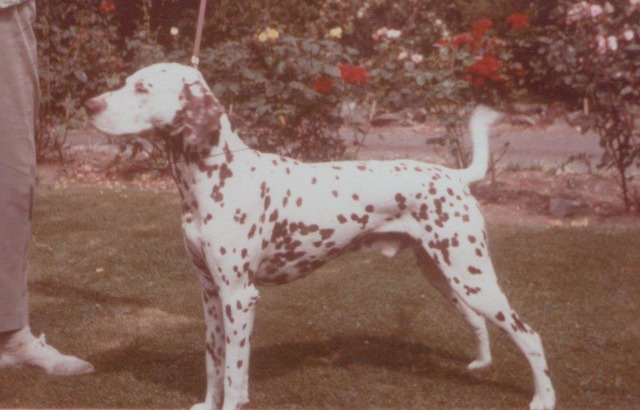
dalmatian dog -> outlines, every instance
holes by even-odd
[[[91,99],[84,104],[93,125],[106,134],[121,136],[151,133],[164,139],[173,175],[182,199],[182,226],[187,250],[200,280],[206,323],[206,358],[207,388],[205,401],[192,407],[196,409],[237,409],[248,402],[248,375],[251,334],[259,295],[258,286],[284,284],[308,275],[331,258],[350,250],[370,247],[390,258],[407,246],[413,249],[426,277],[455,307],[473,330],[477,340],[477,356],[468,369],[484,368],[492,361],[485,321],[490,321],[507,333],[526,357],[533,373],[534,394],[530,409],[553,409],[555,397],[540,337],[510,306],[497,281],[490,257],[483,216],[467,185],[484,177],[487,169],[489,127],[498,117],[496,111],[480,106],[473,112],[470,122],[474,151],[471,167],[458,170],[410,160],[329,162],[309,164],[281,156],[263,153],[248,148],[231,128],[227,114],[196,69],[178,64],[163,63],[147,67],[130,76],[122,88]]]

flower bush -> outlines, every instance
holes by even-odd
[[[363,93],[368,80],[368,74],[363,67],[353,64],[353,58],[358,54],[355,50],[344,47],[332,38],[336,32],[322,39],[303,38],[289,35],[276,28],[267,27],[248,39],[228,42],[217,47],[203,50],[201,68],[216,95],[235,116],[242,118],[239,130],[246,140],[259,149],[313,161],[333,159],[339,157],[346,149],[338,133],[342,123],[339,110],[341,99]]]
[[[358,4],[333,0],[318,0],[292,10],[287,2],[259,0],[247,7],[231,0],[221,0],[215,9],[209,8],[205,31],[202,69],[226,104],[260,130],[255,139],[259,147],[311,159],[333,158],[345,150],[336,133],[344,117],[339,115],[344,106],[361,108],[367,113],[377,106],[388,110],[407,105],[424,106],[427,99],[415,92],[416,88],[438,83],[443,76],[433,72],[433,42],[440,34],[443,23],[431,24],[438,12],[449,13],[467,0],[454,0],[456,6],[444,1],[415,6],[414,0],[370,0]],[[119,2],[112,0],[70,1],[64,5],[49,1],[43,2],[47,12],[41,14],[42,23],[40,32],[45,88],[49,104],[43,111],[49,118],[42,135],[64,135],[68,124],[83,116],[79,103],[89,95],[116,86],[125,74],[151,63],[165,60],[186,62],[194,30],[194,13],[198,2],[194,0],[167,0],[159,4],[150,0],[139,2]],[[90,37],[79,36],[86,51],[70,56],[66,54],[77,30],[83,32],[92,29]],[[394,64],[384,65],[386,57],[382,39],[404,48],[394,55]],[[360,120],[349,123],[360,136],[366,133],[368,115],[360,116]],[[133,140],[134,152],[142,150],[141,142]],[[320,123],[330,124],[324,131]],[[300,135],[315,135],[305,139]]]
[[[509,47],[509,42],[495,34],[493,20],[480,19],[469,26],[469,31],[454,33],[445,21],[432,12],[429,16],[432,24],[417,31],[411,32],[383,27],[374,31],[371,37],[375,43],[375,52],[369,63],[377,100],[380,106],[396,110],[411,107],[422,110],[428,115],[432,115],[447,129],[446,141],[457,167],[465,167],[470,159],[470,153],[463,149],[463,136],[467,133],[464,116],[479,102],[495,106],[502,107],[523,94],[523,67],[514,56]],[[505,23],[509,28],[506,33],[509,37],[520,36],[529,24],[528,16],[522,14],[508,16]]]
[[[636,0],[622,0],[615,2],[563,1],[553,10],[551,24],[536,29],[525,43],[523,49],[536,50],[529,63],[532,84],[542,89],[553,90],[556,97],[564,100],[573,107],[582,109],[586,115],[582,130],[595,129],[600,136],[600,145],[605,149],[599,166],[615,169],[626,209],[640,210],[638,189],[630,172],[640,159],[640,134],[635,119],[639,113],[640,93],[638,76],[640,72],[640,45],[638,41],[640,29],[637,23],[640,18],[640,3]]]

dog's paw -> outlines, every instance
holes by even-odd
[[[529,406],[529,410],[553,410],[555,407],[555,395],[553,392],[543,396],[541,395],[535,395],[532,401]]]
[[[468,370],[479,370],[483,369],[487,367],[492,363],[492,358],[487,358],[489,359],[479,359],[475,360],[472,362],[467,366]]]

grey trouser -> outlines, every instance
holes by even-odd
[[[28,324],[27,265],[28,248],[31,238],[31,214],[35,176],[35,129],[39,91],[37,72],[37,55],[36,42],[32,26],[35,16],[35,0],[30,0],[19,5],[0,10],[0,332],[20,329]]]

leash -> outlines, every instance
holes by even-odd
[[[191,63],[195,69],[197,68],[199,63],[199,56],[202,37],[202,33],[204,24],[204,19],[207,0],[200,0],[200,6],[195,38],[193,54],[192,53]]]
[[[245,147],[247,148],[243,148],[234,150],[229,150],[219,153],[207,156],[203,158],[211,158],[226,155],[232,154],[244,151],[255,151],[255,149],[249,147]]]

